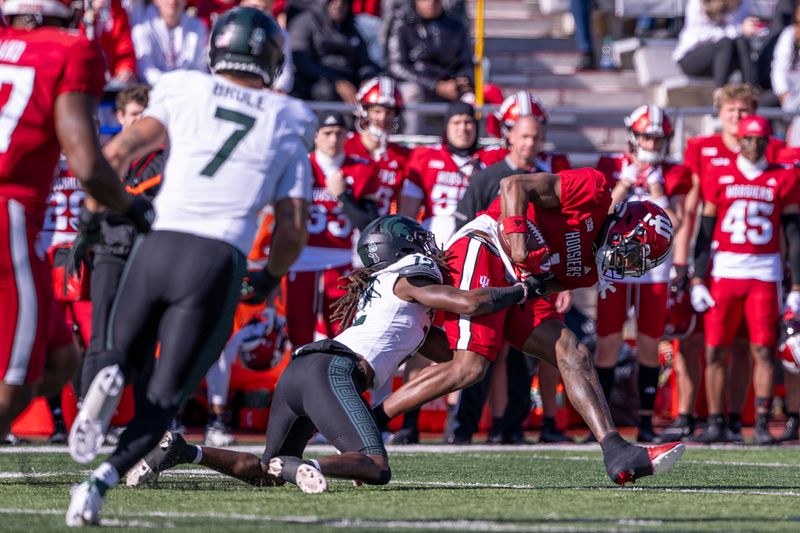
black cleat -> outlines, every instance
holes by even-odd
[[[740,421],[729,421],[727,427],[730,438],[730,442],[738,444],[744,444],[744,439],[742,435],[742,426]]]
[[[652,422],[640,422],[637,429],[637,436],[636,441],[642,443],[651,443],[656,439],[656,435],[654,431],[652,426]]]
[[[54,416],[54,429],[52,434],[48,437],[47,442],[49,444],[67,444],[68,434],[65,422],[62,416]]]
[[[753,443],[758,446],[767,446],[776,444],[777,442],[773,437],[770,432],[767,424],[757,424],[755,428],[755,432],[754,436]]]
[[[541,432],[540,431],[539,443],[574,443],[575,441],[564,433],[556,428],[543,426]]]
[[[388,443],[394,445],[410,445],[419,443],[419,430],[416,428],[402,428],[393,434]]]
[[[607,473],[614,483],[623,486],[627,483],[633,483],[640,478],[663,473],[671,469],[682,456],[685,451],[685,446],[681,443],[671,443],[657,446],[647,447],[628,445],[612,455],[604,454],[604,460]]]
[[[735,442],[731,433],[724,421],[714,421],[707,424],[703,432],[687,439],[690,442],[707,444],[718,443],[730,443]]]
[[[159,473],[178,465],[192,463],[197,455],[197,451],[195,447],[187,443],[181,434],[168,431],[161,440],[158,446],[152,450],[127,473],[126,485],[130,487],[137,487],[157,482]]]
[[[797,417],[791,416],[787,419],[783,433],[777,438],[777,442],[784,442],[800,440],[799,422]]]
[[[678,442],[692,435],[695,429],[695,424],[694,417],[685,415],[679,415],[672,423],[659,434],[655,438],[653,442],[658,443]]]

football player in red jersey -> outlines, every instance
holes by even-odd
[[[358,102],[355,113],[355,131],[348,134],[344,147],[345,153],[350,156],[374,161],[379,170],[380,186],[378,190],[378,214],[382,216],[394,211],[405,177],[405,172],[410,150],[402,145],[389,141],[389,135],[398,131],[403,107],[403,101],[393,79],[385,76],[380,76],[366,81],[362,84],[357,95]]]
[[[610,214],[611,194],[604,176],[595,169],[566,170],[558,174],[543,173],[511,176],[501,181],[501,194],[484,214],[465,226],[454,236],[449,249],[448,265],[452,268],[453,284],[462,289],[485,286],[506,286],[520,277],[539,276],[541,297],[553,291],[592,286],[599,281],[603,291],[613,286],[606,278],[622,279],[627,276],[640,276],[665,261],[670,252],[673,233],[670,220],[661,208],[650,202],[622,203]],[[537,298],[524,305],[480,317],[466,317],[447,313],[444,318],[444,328],[454,353],[452,361],[427,368],[373,410],[379,423],[439,396],[469,385],[482,378],[489,364],[506,342],[526,353],[558,366],[571,401],[602,444],[608,476],[619,485],[664,471],[679,459],[685,448],[679,443],[647,449],[628,444],[615,429],[589,352],[559,319],[553,303],[545,298]]]
[[[473,173],[486,167],[487,154],[494,154],[497,149],[478,149],[478,124],[474,108],[468,103],[457,101],[449,104],[445,119],[445,129],[441,144],[415,147],[409,159],[407,173],[397,213],[417,219],[422,207],[421,222],[425,228],[433,233],[439,246],[444,247],[456,229],[455,213],[458,203],[469,184],[470,177]]]
[[[658,345],[663,335],[667,310],[668,285],[671,265],[670,256],[665,262],[642,276],[617,284],[616,291],[599,300],[597,310],[597,340],[596,361],[598,377],[608,400],[614,386],[614,375],[618,354],[622,344],[622,328],[629,315],[630,308],[634,307],[637,326],[636,346],[639,364],[638,385],[640,404],[637,441],[652,442],[656,436],[652,427],[652,417],[659,380],[659,354]],[[596,165],[612,186],[612,196],[614,203],[636,200],[649,200],[663,208],[670,217],[675,228],[679,228],[685,195],[692,187],[691,169],[668,161],[667,157],[673,130],[670,120],[661,107],[643,104],[624,119],[628,132],[628,149],[625,153],[602,156]]]
[[[722,129],[720,133],[688,139],[684,155],[684,163],[693,171],[693,188],[686,194],[684,223],[675,235],[674,270],[671,283],[677,287],[686,287],[690,274],[688,266],[696,230],[695,223],[700,202],[700,189],[710,167],[730,165],[736,158],[739,148],[737,137],[738,122],[743,117],[754,114],[757,109],[759,96],[757,90],[746,84],[730,84],[715,90],[714,103]],[[679,417],[657,438],[664,441],[677,440],[692,434],[695,429],[694,413],[697,394],[702,377],[701,360],[704,348],[704,322],[701,318],[694,333],[680,342],[678,357],[682,359],[677,368],[683,368],[686,372],[679,372]],[[749,388],[751,363],[747,340],[740,337],[734,341],[732,350],[730,399],[728,408],[729,438],[734,441],[741,441],[740,412]],[[784,145],[783,141],[770,136],[766,154],[768,161],[775,162],[778,154]],[[696,273],[701,276],[708,273]]]
[[[710,167],[702,184],[703,212],[695,250],[696,275],[691,281],[691,302],[697,312],[707,311],[705,317],[707,366],[705,372],[709,419],[706,431],[695,439],[704,443],[725,440],[724,409],[727,370],[725,362],[735,335],[744,321],[747,325],[754,366],[754,386],[757,416],[755,438],[756,444],[770,444],[774,442],[768,428],[771,407],[776,339],[776,325],[780,318],[783,269],[780,240],[782,225],[786,235],[792,283],[786,306],[796,314],[800,309],[800,191],[796,171],[766,161],[770,130],[767,119],[751,114],[738,122],[738,136],[741,146],[740,153],[730,165]],[[710,286],[706,287],[703,277],[699,275],[709,265],[712,239],[716,244]]]
[[[285,297],[289,339],[296,348],[314,341],[315,331],[325,337],[333,337],[339,325],[331,320],[331,304],[347,292],[339,283],[340,277],[346,277],[352,267],[352,237],[354,229],[361,229],[377,217],[379,183],[377,166],[370,160],[347,154],[342,150],[346,132],[344,117],[339,112],[329,112],[320,117],[320,126],[315,139],[315,151],[310,154],[311,164],[314,177],[312,203],[309,207],[308,231],[309,237],[306,245],[288,273]]]
[[[2,108],[3,123],[0,129],[0,288],[0,306],[12,319],[0,321],[0,434],[5,434],[11,422],[35,395],[49,395],[59,390],[77,369],[78,357],[60,313],[52,311],[55,306],[48,265],[35,250],[35,237],[41,227],[61,147],[74,175],[98,201],[116,211],[131,215],[145,231],[150,227],[144,214],[153,214],[149,204],[131,200],[100,151],[94,117],[97,100],[103,90],[105,66],[101,51],[77,32],[65,29],[75,18],[69,3],[58,0],[10,0],[3,3],[2,12],[10,26],[0,28],[0,75],[3,81]]]

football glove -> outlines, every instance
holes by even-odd
[[[526,276],[522,282],[525,284],[527,290],[526,295],[528,299],[547,297],[554,292],[554,287],[550,282],[554,279],[554,275],[549,272]]]
[[[690,293],[690,299],[692,306],[696,312],[701,313],[716,305],[715,301],[711,295],[707,287],[704,284],[700,283],[691,286]]]
[[[77,235],[70,248],[66,266],[68,275],[73,277],[80,278],[81,268],[81,264],[85,264],[87,268],[91,268],[91,262],[89,259],[89,252],[94,245],[103,241],[100,222],[104,219],[104,214],[100,213],[92,213],[84,208],[80,213],[78,219]]]
[[[130,219],[137,231],[141,234],[148,233],[155,219],[155,213],[154,208],[151,202],[142,196],[134,196],[130,206],[123,214],[125,216]]]
[[[241,294],[240,301],[247,304],[254,305],[263,303],[267,298],[280,284],[281,277],[277,277],[268,272],[266,268],[257,270],[249,270],[242,280]]]

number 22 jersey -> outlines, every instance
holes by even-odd
[[[701,185],[703,200],[717,206],[717,220],[713,236],[717,246],[711,276],[718,278],[741,279],[754,279],[764,281],[780,281],[783,273],[780,255],[780,215],[787,206],[799,203],[798,176],[795,170],[772,164],[757,168],[739,156],[729,166],[708,166],[706,177]]]
[[[0,196],[17,200],[37,224],[41,224],[61,151],[55,131],[55,103],[58,96],[65,93],[85,93],[97,98],[101,97],[105,80],[105,65],[101,51],[95,43],[88,41],[76,31],[48,27],[26,30],[2,27],[0,31]]]

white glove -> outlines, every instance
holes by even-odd
[[[796,315],[800,313],[800,291],[790,291],[787,296],[785,305],[785,309]]]
[[[627,163],[621,170],[619,174],[619,181],[620,181],[632,187],[635,185],[638,179],[638,174],[639,170],[637,165],[633,163]]]
[[[651,166],[648,170],[646,176],[646,182],[649,187],[656,184],[664,184],[664,179],[663,172],[661,166]]]
[[[703,284],[691,285],[690,296],[691,304],[695,311],[701,313],[716,305],[715,301],[711,295],[707,287]]]

